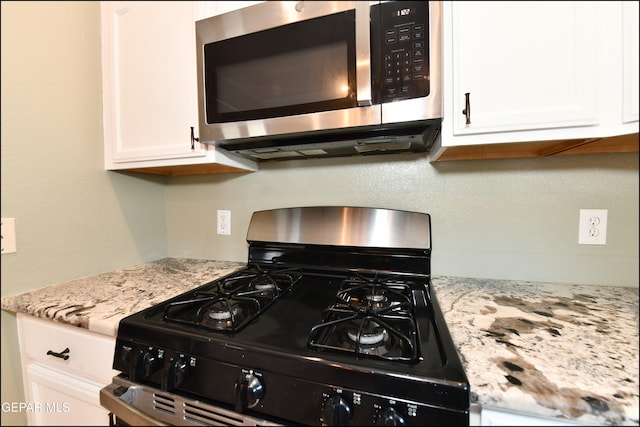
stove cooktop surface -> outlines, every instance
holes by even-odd
[[[207,358],[234,364],[240,361],[250,368],[269,366],[270,370],[286,375],[303,372],[306,378],[330,384],[357,385],[356,378],[379,376],[391,384],[398,381],[421,382],[466,383],[466,378],[445,330],[440,330],[444,322],[437,306],[433,304],[428,277],[406,278],[371,272],[343,272],[323,273],[284,269],[293,279],[289,285],[278,285],[277,297],[261,307],[260,312],[249,320],[238,312],[233,301],[222,304],[215,297],[225,285],[253,275],[253,266],[245,269],[123,319],[118,336],[119,342],[134,342],[145,348],[182,353],[196,359]],[[386,319],[377,322],[370,307],[377,305],[387,307]],[[377,281],[373,295],[362,285],[365,279]],[[238,328],[222,329],[218,323],[229,325],[231,316],[238,318]],[[132,372],[139,368],[120,362],[115,368],[125,372]],[[217,307],[230,304],[232,315],[221,315]],[[336,321],[336,317],[346,317],[349,322]],[[242,298],[246,298],[247,291],[241,291]],[[384,284],[390,280],[391,289]],[[360,333],[360,345],[356,342]],[[364,384],[356,387],[372,387]],[[195,307],[189,304],[198,301]],[[202,320],[193,321],[193,316]]]
[[[351,364],[369,368],[378,367],[384,370],[394,370],[394,366],[406,374],[408,366],[424,375],[443,368],[447,363],[447,356],[440,340],[430,299],[428,278],[408,279],[386,274],[357,272],[341,273],[303,273],[299,270],[290,268],[276,269],[279,276],[287,279],[248,289],[238,283],[261,283],[254,271],[267,271],[267,267],[251,267],[210,283],[131,316],[121,326],[123,335],[131,327],[150,330],[140,333],[138,338],[152,345],[162,344],[176,349],[202,347],[199,356],[209,356],[215,347],[196,345],[201,342],[241,346],[249,351],[261,349],[299,357],[317,357],[338,358]]]

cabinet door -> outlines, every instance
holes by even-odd
[[[105,135],[105,158],[107,170],[119,162],[203,156],[207,153],[196,144],[191,149],[190,127],[194,126],[197,137],[196,59],[194,3],[189,1],[162,2],[102,2],[103,60]]]
[[[115,345],[115,338],[96,334],[80,328],[34,317],[18,312],[18,333],[23,374],[25,402],[31,405],[27,410],[29,425],[108,425],[108,411],[99,404],[99,390],[110,383],[113,376],[119,372],[111,369]]]
[[[555,418],[550,418],[520,413],[509,412],[505,411],[481,408],[481,425],[484,426],[575,426],[580,425],[579,423]]]
[[[597,94],[598,82],[596,5],[591,2],[452,2],[451,21],[453,88],[452,108],[453,135],[543,129],[598,124]],[[465,114],[467,92],[470,104],[470,123],[467,125]]]
[[[623,33],[623,123],[627,123],[638,122],[639,118],[639,68],[639,3],[636,1],[625,1],[622,5],[622,13],[623,21],[622,25]]]
[[[101,388],[99,384],[88,381],[44,367],[37,363],[29,363],[24,370],[24,382],[27,389],[27,395],[31,397],[28,401],[31,406],[27,412],[29,425],[57,425],[62,426],[81,425],[85,426],[92,425],[109,426],[109,418],[108,411],[99,404],[99,393]]]

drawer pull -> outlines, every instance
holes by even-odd
[[[47,353],[47,355],[50,355],[56,357],[61,358],[65,360],[68,360],[70,356],[68,354],[70,351],[68,347],[66,349],[59,353],[54,352],[50,350]]]

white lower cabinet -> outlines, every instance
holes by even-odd
[[[579,423],[561,419],[520,413],[511,412],[487,408],[482,408],[480,415],[480,425],[483,426],[573,426],[580,425]]]
[[[26,365],[25,372],[25,385],[30,391],[31,397],[27,399],[32,404],[33,411],[28,412],[29,425],[108,425],[108,411],[99,405],[99,392],[103,385],[65,374],[36,363]]]
[[[20,349],[25,396],[26,412],[29,425],[109,425],[109,415],[107,410],[100,405],[99,398],[100,389],[110,383],[117,371],[111,369],[115,345],[115,338],[100,335],[81,328],[54,322],[19,313],[17,317]]]

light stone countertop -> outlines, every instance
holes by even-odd
[[[638,288],[562,284],[436,276],[432,278],[432,285],[465,368],[471,389],[472,401],[480,406],[575,421],[586,424],[635,425],[639,424]],[[124,317],[243,268],[245,263],[177,258],[167,258],[57,285],[14,296],[2,297],[2,310],[23,313],[85,328],[93,332],[116,337],[119,320]]]
[[[483,407],[489,407],[575,421],[585,425],[639,425],[639,377],[638,288],[563,284],[450,277],[433,277],[432,284],[468,376],[473,400]]]
[[[133,266],[44,288],[14,296],[2,297],[1,308],[8,311],[25,313],[34,316],[81,327],[100,334],[115,337],[120,319],[238,270],[246,266],[246,263],[180,258],[166,258],[157,261]]]

